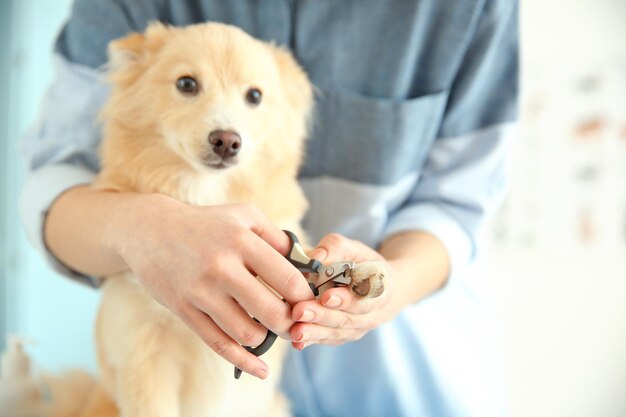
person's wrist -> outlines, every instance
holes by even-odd
[[[173,199],[167,196],[160,194],[151,194],[125,193],[123,198],[118,199],[116,204],[112,211],[112,217],[105,231],[105,241],[108,247],[124,260],[129,247],[137,239],[142,239],[141,234],[141,230],[145,230],[147,225],[158,224],[157,220],[152,217],[165,210],[161,209],[166,205],[178,203]]]

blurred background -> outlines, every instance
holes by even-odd
[[[508,398],[512,417],[626,417],[626,0],[521,0],[522,89],[521,134],[516,148],[513,180],[510,195],[490,227],[488,238],[491,248],[489,269],[501,318]],[[16,149],[17,140],[37,114],[38,103],[51,77],[51,51],[54,38],[69,10],[72,0],[0,0],[0,267],[0,335],[10,331],[37,339],[28,349],[39,367],[54,372],[77,366],[95,370],[95,357],[91,339],[98,294],[53,274],[29,246],[22,231],[16,207],[22,176]]]

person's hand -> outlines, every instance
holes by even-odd
[[[289,238],[258,210],[248,205],[194,207],[161,195],[147,195],[138,198],[131,211],[120,216],[122,236],[118,236],[114,245],[129,267],[157,301],[179,316],[212,350],[237,367],[262,379],[268,375],[268,367],[263,361],[240,346],[257,346],[266,338],[267,328],[284,338],[288,338],[290,329],[294,323],[290,307],[257,279],[256,274],[280,294],[291,305],[313,297],[305,279],[284,257],[289,247]],[[262,323],[254,322],[251,315]]]
[[[336,345],[357,340],[363,337],[366,333],[391,319],[394,315],[389,306],[393,293],[393,284],[391,276],[387,276],[383,293],[377,298],[363,298],[357,295],[346,287],[332,288],[324,292],[318,300],[307,300],[293,305],[292,314],[292,319],[297,322],[290,330],[293,347],[300,350],[314,343]],[[309,256],[319,260],[326,264],[344,260],[352,260],[356,263],[370,261],[386,262],[382,255],[361,242],[348,239],[338,234],[329,234],[323,238]]]

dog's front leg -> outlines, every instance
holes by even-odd
[[[107,278],[102,288],[102,301],[96,328],[99,359],[103,385],[113,397],[122,417],[180,417],[180,389],[184,376],[184,345],[181,341],[181,330],[185,328],[172,313],[154,301],[138,282],[129,274]]]

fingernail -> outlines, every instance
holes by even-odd
[[[309,339],[309,334],[306,332],[302,332],[301,336],[300,337],[297,341],[298,342],[303,342]]]
[[[267,378],[268,374],[268,369],[264,368],[259,368],[255,370],[254,375],[263,380]]]
[[[341,298],[335,295],[331,295],[328,299],[324,304],[325,306],[330,307],[337,307],[341,304],[342,300]]]
[[[311,310],[307,310],[309,309],[305,310],[304,311],[300,317],[299,321],[303,321],[307,322],[313,320],[315,316],[315,313]]]

